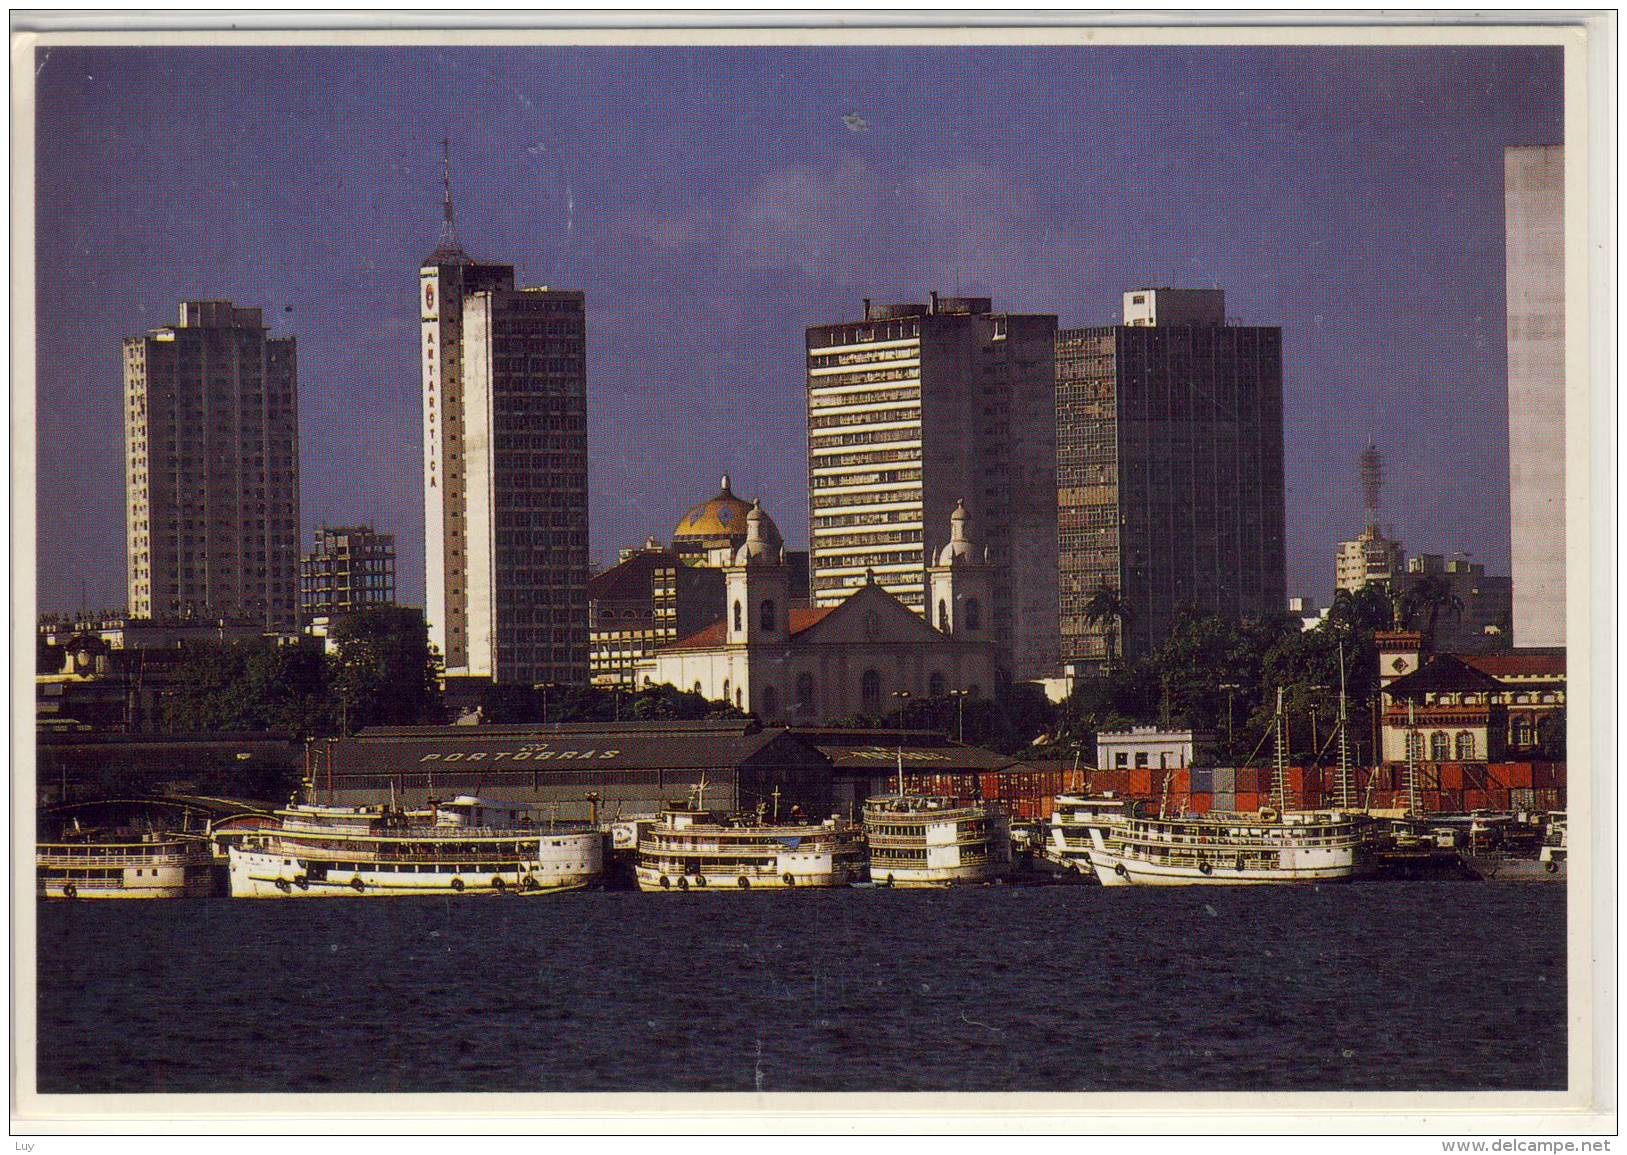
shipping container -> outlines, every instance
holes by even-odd
[[[1193,793],[1212,793],[1214,786],[1214,770],[1206,768],[1200,769],[1191,769],[1190,776],[1191,789]]]
[[[1464,769],[1460,764],[1443,764],[1440,768],[1440,785],[1442,789],[1451,790],[1459,790],[1465,788]]]
[[[1188,812],[1195,814],[1206,814],[1215,809],[1213,795],[1207,792],[1194,792],[1189,797],[1187,805]]]
[[[1212,782],[1211,789],[1216,792],[1231,792],[1236,790],[1236,769],[1231,767],[1218,767],[1211,770]]]
[[[1153,772],[1149,769],[1134,769],[1130,771],[1129,784],[1129,794],[1140,797],[1151,797],[1154,791]]]
[[[1222,812],[1234,812],[1236,808],[1236,796],[1234,791],[1225,791],[1215,790],[1212,795],[1212,810]]]

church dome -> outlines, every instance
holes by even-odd
[[[951,516],[951,539],[938,554],[938,566],[946,566],[976,564],[981,560],[967,535],[967,525],[969,518],[962,499],[957,504]]]
[[[731,492],[729,476],[723,475],[720,493],[694,507],[680,520],[673,534],[673,541],[703,541],[724,538],[743,540],[747,532],[746,518],[754,507]]]
[[[762,509],[760,502],[753,502],[746,518],[746,539],[736,552],[734,558],[734,565],[768,565],[783,564],[786,559],[782,536],[775,523]]]

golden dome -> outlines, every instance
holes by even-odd
[[[721,492],[691,509],[678,524],[673,535],[674,541],[728,538],[743,541],[747,532],[747,517],[753,505],[731,493],[729,476],[723,475]]]

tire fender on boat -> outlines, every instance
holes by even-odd
[[[1557,873],[1559,869],[1559,863],[1551,858],[1545,865],[1546,871],[1551,874]]]
[[[528,890],[537,889],[540,885],[534,875],[528,874],[521,880],[524,888]]]
[[[1129,872],[1124,864],[1121,862],[1114,865],[1114,872],[1121,877],[1128,877]]]
[[[352,889],[358,893],[364,892],[365,888],[365,884],[359,875],[352,878],[350,885]]]
[[[64,884],[62,891],[63,897],[70,899],[76,898],[78,893],[76,885],[71,881]]]
[[[750,879],[745,876],[740,876],[737,881],[738,887],[743,890],[750,888]]]
[[[1213,868],[1209,862],[1205,861],[1199,864],[1199,872],[1207,877],[1212,874]]]
[[[671,881],[667,876],[663,875],[659,877],[659,886],[664,889],[669,889],[671,885]]]
[[[793,887],[797,884],[794,875],[787,871],[783,876],[782,880],[785,886],[789,887]]]
[[[677,883],[678,887],[681,891],[687,891],[689,888],[688,877],[680,876]]]
[[[309,889],[309,881],[307,875],[302,873],[296,876],[293,880],[294,884],[303,890]]]
[[[708,885],[706,877],[703,875],[696,875],[695,884],[698,888],[704,888]]]
[[[505,891],[507,886],[506,881],[500,876],[493,876],[491,882],[491,886],[494,891],[501,893]]]
[[[451,881],[450,886],[453,891],[461,893],[465,888],[465,884],[461,877],[455,877]]]
[[[275,880],[275,887],[282,893],[289,893],[291,889],[291,885],[287,879],[279,878]]]

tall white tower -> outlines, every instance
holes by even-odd
[[[930,592],[931,622],[940,632],[964,641],[984,641],[992,636],[988,614],[993,583],[994,567],[986,549],[979,555],[967,533],[969,518],[963,501],[958,501],[951,516],[951,538],[938,554],[937,561],[928,571]]]

